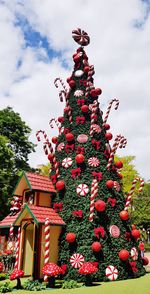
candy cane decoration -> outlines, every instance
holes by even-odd
[[[36,136],[39,142],[40,140],[41,142],[40,133],[44,134],[43,135],[45,140],[44,146],[43,146],[45,154],[47,155],[48,153],[48,147],[50,152],[53,156],[53,160],[52,163],[53,163],[57,179],[59,176],[58,161],[57,163],[56,159],[52,145],[49,140],[47,134],[46,135],[45,131],[39,130],[36,134]]]
[[[108,107],[105,117],[103,123],[104,125],[106,123],[111,109],[113,103],[116,102],[115,106],[115,110],[117,110],[119,105],[119,100],[117,99],[112,99],[109,104]]]
[[[57,120],[58,119],[52,118],[49,122],[50,127],[53,128],[54,128],[53,122],[53,120],[58,128],[59,134],[61,133],[61,126]]]
[[[127,143],[127,139],[126,139],[122,136],[121,135],[117,135],[117,137],[116,137],[113,145],[111,151],[107,166],[107,169],[109,169],[111,165],[114,158],[115,153],[118,147],[121,148],[125,148],[125,147]]]
[[[61,103],[62,102],[64,101],[64,97],[66,101],[66,95],[67,93],[63,90],[62,89],[59,93],[59,98]]]
[[[58,88],[59,86],[58,85],[58,81],[59,81],[67,95],[68,90],[64,83],[62,79],[58,77],[58,78],[55,79],[54,82],[55,87]]]
[[[9,237],[12,239],[14,235],[14,228],[12,224],[10,226],[9,233]]]
[[[88,97],[90,90],[94,88],[93,83],[92,85],[91,79],[95,72],[94,70],[94,66],[92,65],[91,64],[90,69],[88,72],[87,83],[85,94],[85,97]]]
[[[140,186],[138,191],[139,193],[142,192],[144,184],[144,180],[142,178],[138,178],[138,177],[133,180],[131,189],[127,196],[124,210],[128,210],[129,206],[131,202],[132,196],[134,192],[135,188],[137,182],[140,181]]]
[[[90,136],[94,135],[93,134],[93,127],[95,120],[95,116],[97,109],[97,101],[94,101],[93,105],[92,106],[91,120],[90,131]]]
[[[14,269],[18,269],[19,263],[19,256],[20,242],[21,230],[20,226],[18,229],[18,233],[16,245],[16,257]]]
[[[44,231],[45,237],[45,250],[44,261],[44,265],[45,265],[49,263],[49,257],[50,241],[50,225],[49,218],[46,218],[45,221],[45,227]],[[48,278],[45,274],[44,279],[45,283],[46,282]]]
[[[95,179],[93,179],[91,189],[90,205],[90,210],[89,221],[93,222],[91,221],[93,221],[94,209],[94,203],[96,196],[97,198],[98,190],[98,181]]]

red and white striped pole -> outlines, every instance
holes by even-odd
[[[98,181],[95,179],[93,179],[91,189],[90,205],[90,210],[89,221],[93,222],[91,221],[93,221],[94,209],[94,203],[96,196],[97,198],[98,192]]]
[[[142,192],[142,191],[144,184],[144,180],[142,178],[138,178],[138,177],[133,180],[131,189],[127,196],[124,210],[128,210],[129,206],[131,202],[132,196],[134,192],[135,188],[137,182],[140,181],[140,186],[138,192]]]
[[[107,169],[109,169],[113,161],[115,153],[118,147],[121,148],[125,148],[126,144],[127,144],[127,140],[122,136],[121,135],[117,135],[117,137],[116,137],[113,145],[111,151],[110,155],[108,160]]]
[[[91,118],[90,133],[90,136],[94,135],[93,134],[93,125],[95,121],[95,116],[97,109],[97,101],[93,101],[95,102],[91,105],[92,109]]]
[[[15,264],[14,268],[17,269],[18,269],[19,263],[19,257],[20,243],[21,232],[21,228],[19,226],[18,231],[18,233],[16,245],[16,257]]]
[[[13,239],[14,233],[14,228],[12,224],[11,223],[9,231],[9,235],[10,239]]]
[[[46,218],[45,221],[45,228],[44,232],[45,236],[45,248],[44,261],[44,265],[48,264],[49,262],[49,258],[50,242],[50,223],[49,218]],[[46,282],[48,278],[45,274],[44,277],[44,281]]]

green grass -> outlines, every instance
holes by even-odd
[[[85,287],[83,286],[79,288],[73,289],[57,289],[59,288],[52,290],[48,289],[43,291],[35,292],[37,291],[31,291],[21,290],[13,291],[12,294],[36,294],[34,293],[45,294],[49,292],[49,291],[53,291],[53,293],[63,294],[67,293],[66,294],[70,293],[71,290],[71,294],[117,294],[115,293],[122,294],[150,294],[150,270],[146,275],[137,279],[133,279],[120,281],[101,283],[97,283],[96,286],[89,287]],[[10,283],[13,288],[16,284],[16,281],[14,281]],[[22,279],[22,284],[23,284],[26,279]],[[4,283],[6,280],[4,281],[0,281],[0,284]]]

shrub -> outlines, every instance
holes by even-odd
[[[0,293],[5,293],[13,291],[12,290],[11,285],[10,287],[10,282],[5,282],[4,284],[0,285]]]
[[[34,291],[40,291],[45,289],[46,287],[45,285],[41,283],[37,280],[33,280],[29,279],[24,283],[23,287],[25,290]]]
[[[67,281],[63,282],[62,287],[63,289],[67,289],[76,288],[80,287],[80,285],[78,285],[77,281],[71,280],[69,281]]]
[[[3,280],[7,279],[8,278],[8,274],[3,272],[1,273],[0,274],[0,281]]]

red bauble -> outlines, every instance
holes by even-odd
[[[129,215],[127,211],[125,210],[124,210],[120,212],[119,215],[122,221],[123,220],[128,220],[129,219]]]
[[[73,77],[68,77],[66,81],[67,81],[68,84],[72,78]]]
[[[56,189],[59,190],[63,190],[65,187],[65,182],[62,180],[60,180],[56,182]]]
[[[83,163],[85,159],[84,155],[82,154],[78,154],[75,158],[76,162],[79,164],[79,163]]]
[[[88,105],[84,105],[81,107],[81,111],[84,113],[86,113],[90,110],[89,109]]]
[[[80,61],[80,56],[76,54],[73,58],[73,59],[75,63],[79,63]]]
[[[111,129],[110,128],[110,125],[108,124],[104,124],[104,128],[107,130]]]
[[[140,238],[140,231],[136,229],[134,229],[131,231],[131,235],[136,239]]]
[[[70,109],[70,107],[65,107],[64,110],[65,113],[68,113]]]
[[[101,95],[102,91],[100,88],[97,88],[96,87],[95,92],[97,96],[100,95]]]
[[[62,117],[58,117],[58,122],[62,123],[63,121],[64,123],[64,117],[60,116]]]
[[[69,243],[73,243],[75,241],[76,237],[77,236],[73,233],[68,233],[66,236],[66,241]]]
[[[70,88],[75,88],[76,84],[74,80],[71,80],[69,83]]]
[[[88,73],[90,71],[90,67],[89,66],[85,66],[83,70],[84,70],[85,73]]]
[[[54,157],[52,153],[49,153],[48,155],[48,159],[51,163],[53,161],[53,157]]]
[[[145,255],[142,259],[143,265],[145,266],[149,264],[149,260]]]
[[[102,246],[99,242],[93,242],[92,246],[91,247],[94,252],[99,252],[101,250]]]
[[[107,133],[106,132],[105,137],[107,140],[111,140],[113,137],[114,136],[110,133]]]
[[[102,200],[97,200],[95,203],[95,209],[99,212],[103,212],[106,208],[106,203]]]
[[[66,140],[69,142],[74,140],[74,135],[71,133],[67,133],[66,136]]]
[[[52,137],[52,142],[55,144],[57,144],[58,140],[58,138],[56,137]]]
[[[118,161],[115,163],[115,167],[117,167],[119,169],[123,167],[123,165],[122,161]]]
[[[122,249],[118,254],[120,259],[123,261],[126,261],[129,257],[129,253],[126,249]]]
[[[106,183],[106,185],[109,189],[114,187],[114,181],[110,180],[109,179]]]
[[[120,173],[118,173],[119,178],[122,179],[123,177],[124,176]]]

